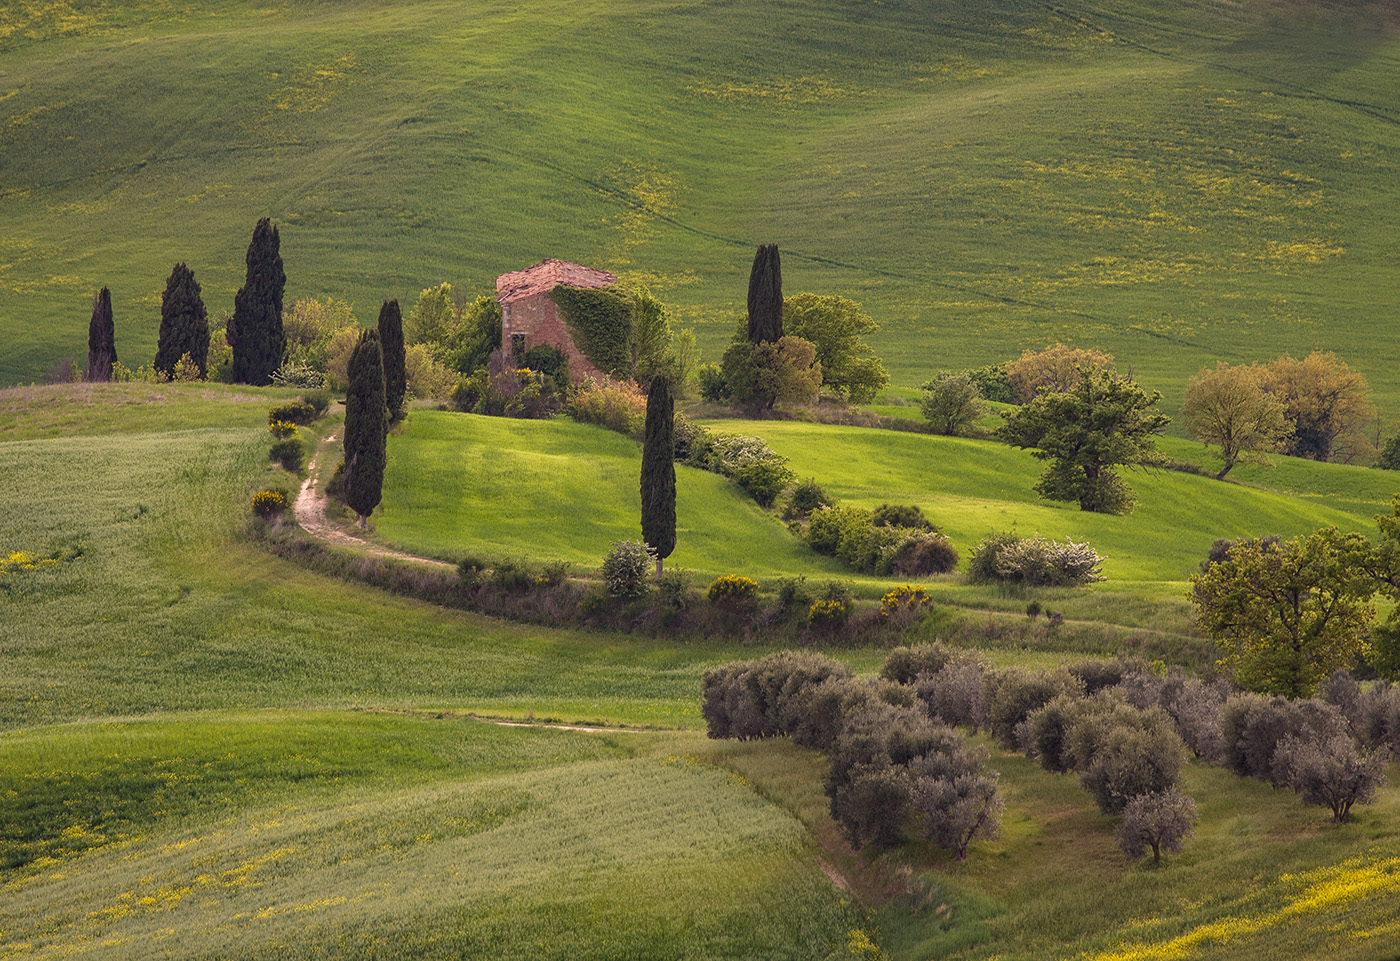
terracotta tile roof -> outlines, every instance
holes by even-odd
[[[610,286],[617,283],[618,278],[612,273],[554,259],[546,259],[537,264],[522,270],[501,275],[496,280],[499,303],[504,304],[539,293],[548,292],[560,284],[595,289]]]

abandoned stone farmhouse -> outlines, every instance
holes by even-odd
[[[612,273],[554,259],[547,259],[525,269],[500,275],[496,280],[497,298],[502,308],[502,348],[518,357],[537,345],[550,345],[561,351],[568,358],[571,381],[579,384],[587,377],[600,378],[600,372],[577,347],[555,301],[549,295],[559,285],[595,289],[607,288],[618,283],[618,278]]]

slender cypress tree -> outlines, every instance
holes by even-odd
[[[776,342],[783,336],[782,314],[783,310],[780,263],[777,244],[760,245],[757,250],[751,272],[748,296],[748,339],[751,343]]]
[[[285,335],[282,322],[283,294],[286,278],[281,257],[278,229],[265,217],[258,221],[247,251],[245,284],[236,294],[234,312],[228,323],[227,340],[233,352],[232,375],[235,382],[263,386],[271,383],[271,374],[281,366],[285,347]]]
[[[89,347],[86,380],[92,382],[109,382],[112,378],[113,366],[117,359],[114,343],[114,323],[109,289],[105,285],[94,298],[89,331]]]
[[[154,363],[156,369],[173,378],[176,365],[187,352],[198,367],[201,379],[207,375],[207,360],[210,337],[206,311],[201,296],[201,288],[190,269],[182,262],[176,265],[168,279],[166,288],[162,295],[161,318],[157,352]]]
[[[362,332],[349,362],[344,431],[344,475],[346,504],[357,513],[361,529],[365,529],[368,516],[380,502],[386,461],[387,414],[382,354],[378,332],[373,329]]]
[[[656,575],[661,576],[664,559],[672,553],[676,544],[676,478],[674,466],[674,402],[669,379],[664,375],[657,375],[651,382],[647,403],[641,477],[641,520],[643,539],[656,553],[657,560]]]
[[[401,312],[397,299],[383,301],[378,319],[378,329],[383,355],[386,403],[392,417],[397,418],[402,417],[406,390],[405,350]]]

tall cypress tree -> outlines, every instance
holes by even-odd
[[[114,323],[109,289],[105,285],[94,298],[89,330],[89,349],[86,375],[85,379],[90,382],[109,382],[112,378],[113,366],[117,359],[114,343]]]
[[[392,417],[397,418],[402,416],[406,390],[405,350],[401,311],[397,299],[383,301],[377,323],[383,356],[386,403]]]
[[[182,262],[176,265],[168,279],[166,288],[162,295],[161,318],[157,352],[154,363],[156,369],[173,378],[175,369],[183,355],[188,353],[198,368],[201,379],[207,375],[207,362],[210,337],[206,311],[201,296],[201,288],[190,269]]]
[[[657,375],[651,382],[647,403],[641,477],[641,523],[644,542],[655,551],[657,558],[656,576],[661,577],[664,559],[672,553],[676,544],[676,478],[674,466],[674,402],[669,379],[663,375]]]
[[[782,317],[783,305],[779,252],[776,244],[760,245],[757,250],[751,272],[748,296],[748,340],[754,344],[778,341],[783,335]]]
[[[373,329],[362,332],[349,362],[344,431],[344,465],[345,503],[358,514],[360,527],[364,530],[368,517],[381,500],[386,458],[387,415],[382,353],[378,332]]]
[[[233,352],[232,375],[235,382],[263,386],[271,383],[271,374],[281,366],[285,347],[285,335],[282,322],[283,294],[286,278],[281,257],[278,229],[265,217],[258,221],[246,254],[246,282],[236,295],[234,312],[228,323],[227,340]]]

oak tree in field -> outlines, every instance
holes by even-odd
[[[1334,460],[1347,462],[1371,449],[1363,434],[1365,426],[1375,418],[1368,382],[1360,372],[1352,370],[1333,353],[1314,352],[1301,361],[1288,356],[1281,357],[1262,369],[1263,389],[1285,406],[1287,418],[1295,427],[1286,453],[1321,461]]]
[[[1119,379],[1111,370],[1082,367],[1076,384],[1066,392],[1044,391],[1009,416],[997,435],[1014,446],[1032,449],[1035,457],[1052,462],[1035,487],[1042,496],[1055,500],[1077,500],[1084,511],[1125,514],[1130,512],[1134,501],[1132,492],[1117,474],[1117,467],[1153,463],[1159,456],[1155,438],[1162,433],[1170,419],[1152,410],[1161,398],[1157,391],[1149,395],[1134,382]]]
[[[104,286],[94,298],[89,330],[89,348],[85,380],[92,382],[109,382],[112,378],[112,370],[117,358],[114,342],[114,323],[109,289]]]
[[[383,301],[378,319],[377,327],[383,355],[386,405],[392,417],[397,418],[402,416],[407,384],[405,347],[401,312],[397,299]]]
[[[187,353],[200,378],[207,376],[207,362],[210,338],[207,314],[201,295],[201,287],[186,264],[181,262],[174,267],[162,295],[161,314],[157,351],[153,366],[168,378],[174,379],[176,368]]]
[[[361,333],[349,365],[344,434],[344,467],[343,472],[345,503],[358,514],[360,528],[365,529],[368,517],[380,501],[387,456],[386,452],[388,413],[386,405],[382,353],[378,331],[366,330]]]
[[[1265,454],[1284,450],[1294,427],[1287,419],[1284,404],[1263,390],[1259,368],[1219,363],[1214,370],[1202,369],[1188,384],[1182,410],[1188,432],[1196,440],[1219,447],[1222,466],[1216,477],[1222,480],[1238,463],[1271,465]]]
[[[286,341],[282,320],[283,294],[286,278],[281,257],[278,229],[265,217],[258,220],[245,256],[246,269],[245,282],[236,294],[234,311],[229,321],[226,336],[233,353],[232,374],[234,382],[263,386],[271,383],[271,376],[283,363]]]
[[[777,341],[784,336],[783,319],[783,301],[779,252],[776,244],[760,245],[757,250],[751,271],[748,295],[748,315],[747,340],[754,345]]]
[[[674,464],[674,402],[669,381],[664,375],[658,375],[652,379],[647,401],[641,476],[641,517],[643,540],[656,555],[656,576],[661,577],[664,559],[672,553],[676,544],[676,478]]]
[[[1361,655],[1363,640],[1374,612],[1368,601],[1376,589],[1362,567],[1374,548],[1364,536],[1329,528],[1287,541],[1241,540],[1230,546],[1225,559],[1192,578],[1191,597],[1200,623],[1222,653],[1221,664],[1245,690],[1295,697],[1309,697],[1322,679],[1337,669],[1353,667]]]
[[[784,334],[804,339],[813,343],[822,371],[822,386],[855,404],[870,403],[880,389],[888,385],[889,376],[872,348],[862,340],[863,336],[879,330],[879,325],[855,302],[843,297],[800,293],[782,301],[782,330]]]

